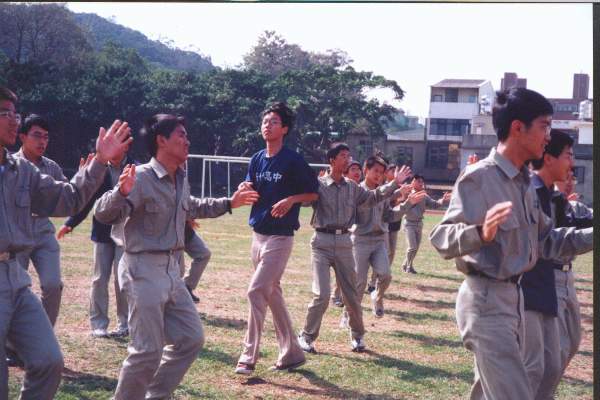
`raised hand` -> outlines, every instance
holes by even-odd
[[[481,231],[481,237],[482,241],[487,242],[491,242],[495,237],[497,233],[498,226],[505,222],[507,218],[508,218],[512,211],[512,201],[506,201],[495,205],[487,211],[486,215]]]
[[[79,171],[86,168],[91,162],[95,155],[94,153],[89,153],[86,159],[82,157],[80,159],[78,171],[79,169]]]
[[[136,178],[135,169],[135,164],[129,164],[125,166],[119,178],[118,185],[120,194],[125,197],[129,195],[134,187]]]
[[[259,195],[255,190],[249,189],[251,190],[238,189],[233,195],[230,201],[231,203],[231,209],[239,207],[243,205],[251,205],[258,201]]]
[[[404,165],[400,167],[396,167],[395,174],[394,172],[394,177],[398,186],[402,185],[406,179],[413,175],[410,167],[405,165]]]
[[[447,192],[449,191],[445,192],[444,193],[442,199],[443,202],[449,202],[451,198],[452,192]]]
[[[107,132],[102,126],[99,130],[99,134],[96,143],[96,157],[98,161],[104,164],[107,164],[109,160],[122,158],[126,152],[130,144],[134,140],[130,136],[130,129],[127,122],[122,122],[119,120],[115,120]]]
[[[425,190],[421,190],[417,192],[413,192],[409,194],[407,200],[410,204],[414,205],[419,203],[424,200],[427,194]]]
[[[71,232],[72,232],[72,228],[68,226],[64,225],[59,229],[56,236],[58,240],[63,239],[65,235]]]

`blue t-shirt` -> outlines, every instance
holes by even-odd
[[[296,203],[283,218],[273,218],[271,214],[272,206],[281,200],[292,195],[307,193],[318,193],[318,183],[315,172],[306,162],[302,156],[284,146],[274,157],[267,157],[264,149],[252,155],[245,180],[253,183],[253,187],[260,195],[259,200],[252,206],[249,221],[255,232],[265,235],[276,235],[293,236],[295,230],[299,228],[299,216],[300,204]]]

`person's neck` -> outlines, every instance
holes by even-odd
[[[510,141],[508,138],[505,142],[499,142],[496,149],[497,153],[501,155],[513,164],[516,168],[520,170],[524,164],[527,159],[524,155],[523,151],[517,146]]]
[[[366,185],[370,190],[375,189],[379,186],[376,182],[373,182],[367,179],[365,179],[365,183]]]
[[[272,157],[274,156],[282,149],[283,145],[283,140],[279,140],[275,141],[267,141],[266,144],[266,153],[268,157]]]
[[[333,180],[337,183],[341,182],[342,178],[343,180],[343,175],[342,171],[338,171],[332,168],[330,168],[331,170],[330,175]]]
[[[179,167],[181,163],[161,153],[157,154],[156,158],[159,163],[164,167],[168,174],[175,183],[176,173],[176,172]]]
[[[540,169],[541,170],[536,171],[536,173],[541,179],[546,187],[546,188],[551,189],[553,187],[555,180],[550,174],[548,170],[544,168]]]
[[[23,154],[27,160],[37,165],[41,160],[41,156],[38,156],[30,152],[24,147],[20,148],[22,149]]]

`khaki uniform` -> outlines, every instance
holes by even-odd
[[[0,293],[0,340],[14,349],[25,364],[25,375],[21,393],[21,399],[52,399],[60,382],[63,365],[63,358],[51,324],[39,300],[30,289],[31,280],[24,268],[20,267],[15,258],[15,254],[32,248],[36,243],[32,213],[42,217],[71,215],[83,208],[102,182],[106,168],[95,160],[84,170],[77,173],[70,183],[55,181],[52,177],[43,174],[29,162],[10,155],[4,149],[6,162],[0,168],[0,218]],[[8,372],[4,350],[4,345],[0,347],[0,398],[8,398]]]
[[[319,178],[319,198],[313,205],[314,210],[311,220],[311,224],[316,231],[311,240],[311,260],[313,276],[313,282],[312,286],[313,298],[309,305],[304,327],[301,333],[308,341],[314,341],[318,337],[322,319],[327,308],[330,295],[330,266],[334,269],[341,291],[345,309],[348,315],[352,338],[361,338],[365,332],[357,287],[357,282],[354,257],[352,251],[353,245],[348,230],[356,221],[356,211],[358,206],[368,207],[373,206],[391,196],[397,187],[396,183],[392,182],[370,191],[345,178],[337,184],[329,175]],[[322,230],[329,230],[330,234]]]
[[[186,274],[185,265],[182,252],[180,261],[181,269],[181,275],[185,284],[189,289],[193,290],[197,287],[209,261],[211,256],[211,251],[199,235],[194,232],[192,235],[185,243],[184,251],[193,259],[190,266]]]
[[[405,233],[407,246],[405,259],[404,260],[402,266],[405,270],[413,267],[413,261],[416,256],[418,250],[422,239],[423,222],[424,214],[427,208],[439,208],[442,204],[442,200],[435,201],[426,195],[423,201],[413,205],[407,200],[401,204],[400,209],[403,214],[403,220],[402,225]]]
[[[136,184],[127,198],[122,196],[117,187],[103,195],[96,204],[95,217],[101,222],[108,224],[124,223],[124,244],[125,252],[119,264],[119,284],[127,295],[129,310],[129,325],[131,341],[128,347],[128,356],[123,363],[115,395],[116,400],[158,399],[168,398],[179,383],[191,364],[196,358],[204,342],[203,328],[198,313],[180,276],[179,253],[184,247],[184,227],[187,219],[218,217],[231,209],[229,199],[198,199],[190,195],[189,185],[181,168],[176,172],[176,182],[172,181],[165,168],[153,157],[150,162],[136,167]]]
[[[471,391],[471,398],[483,398],[532,399],[533,395],[523,362],[522,354],[523,332],[523,297],[518,281],[522,273],[531,269],[539,257],[550,259],[591,251],[593,243],[593,228],[581,230],[570,228],[552,229],[552,221],[542,212],[526,166],[519,170],[509,161],[493,149],[487,158],[465,169],[455,184],[449,207],[443,219],[432,231],[430,237],[431,243],[445,259],[455,258],[458,270],[468,275],[459,290],[456,303],[457,322],[463,343],[475,356],[475,381]],[[508,218],[499,228],[494,240],[488,244],[482,242],[479,232],[487,211],[494,205],[504,201],[512,201],[512,212]]]
[[[27,270],[31,260],[40,280],[41,294],[41,301],[53,327],[59,314],[63,284],[61,279],[60,262],[60,250],[59,245],[55,236],[55,228],[49,218],[32,215],[33,225],[33,236],[35,240],[35,245],[27,250],[19,253],[16,257],[19,264]],[[61,168],[57,163],[50,159],[43,156],[38,164],[34,164],[39,169],[41,173],[51,176],[57,181],[67,182],[67,178],[65,177]],[[21,148],[14,156],[26,160],[25,156]]]
[[[383,296],[392,279],[388,247],[388,224],[383,220],[390,212],[391,207],[389,199],[373,205],[362,205],[357,208],[356,221],[350,230],[352,234],[353,251],[357,281],[357,294],[361,303],[367,283],[369,266],[373,267],[373,274],[377,276],[374,296],[377,308],[383,309]],[[364,180],[360,185],[365,191],[369,189]]]

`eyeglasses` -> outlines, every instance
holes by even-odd
[[[48,141],[49,139],[49,135],[47,134],[42,134],[38,132],[33,132],[27,135],[27,136],[31,137],[39,141],[43,140]]]
[[[0,117],[10,118],[14,119],[19,125],[21,122],[21,115],[11,110],[0,110]]]

